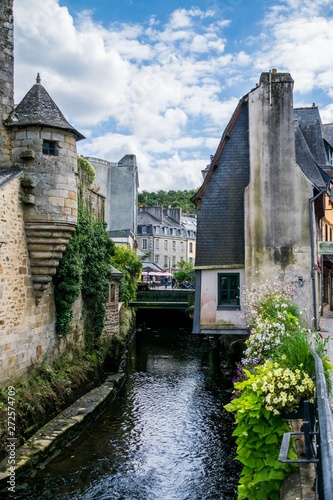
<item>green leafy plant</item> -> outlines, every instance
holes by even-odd
[[[174,278],[180,283],[184,281],[190,282],[194,282],[196,278],[196,276],[193,270],[194,269],[194,265],[182,259],[182,260],[177,263],[176,265],[179,270],[174,273]]]
[[[280,337],[275,349],[271,353],[270,359],[278,361],[283,367],[294,370],[302,366],[303,371],[307,373],[314,381],[315,377],[315,363],[314,358],[311,352],[309,340],[309,333],[305,328],[301,328],[289,334],[288,332]]]
[[[81,176],[84,177],[85,181],[90,185],[94,182],[96,174],[95,170],[92,164],[85,158],[79,155],[78,160],[78,169]]]
[[[272,411],[275,416],[283,412],[291,412],[297,409],[301,400],[304,399],[314,402],[315,383],[303,369],[302,365],[294,370],[281,366],[278,362],[267,361],[262,365],[256,366],[254,370],[254,375],[247,372],[248,378],[253,380],[251,388],[263,400],[266,410]]]
[[[106,308],[106,304],[111,274],[111,264],[110,259],[115,251],[115,247],[114,243],[110,238],[106,230],[106,223],[96,220],[83,205],[80,209],[80,217],[78,227],[78,233],[80,241],[80,247],[83,263],[82,286],[82,297],[86,306],[86,313],[85,317],[86,321],[85,330],[87,347],[94,348],[103,330]]]
[[[136,254],[129,249],[121,246],[116,246],[114,254],[111,259],[111,264],[117,269],[123,273],[123,277],[120,283],[120,293],[119,300],[127,305],[130,301],[135,299],[137,287],[137,282],[142,269],[142,264],[140,260],[136,255]]]
[[[227,410],[235,413],[236,428],[234,433],[236,437],[237,451],[236,457],[243,465],[239,487],[238,500],[271,500],[279,498],[279,489],[284,479],[291,469],[285,464],[278,461],[278,454],[282,439],[282,435],[290,430],[287,423],[282,417],[282,413],[288,413],[297,409],[301,401],[307,399],[313,402],[315,390],[315,364],[310,347],[311,334],[302,323],[300,312],[292,300],[295,290],[292,286],[283,284],[277,280],[272,280],[253,290],[247,290],[244,297],[251,334],[247,340],[243,359],[237,370],[237,378],[234,382],[233,400],[226,406]],[[312,346],[323,361],[326,378],[329,387],[331,366],[327,354],[327,340],[315,332]]]
[[[54,281],[55,287],[56,321],[57,332],[61,335],[67,335],[70,330],[70,324],[72,317],[72,307],[74,302],[81,294],[85,305],[85,339],[87,348],[95,348],[103,329],[106,307],[106,303],[111,273],[111,264],[110,259],[114,252],[115,247],[106,230],[106,224],[96,219],[87,207],[79,200],[78,223],[75,234],[70,240],[59,266]]]
[[[61,260],[55,276],[53,280],[55,288],[56,322],[56,331],[62,335],[67,335],[70,330],[70,323],[73,315],[72,306],[75,300],[80,296],[82,285],[83,263],[80,251],[79,237],[75,236],[72,237],[67,246],[65,254]]]
[[[235,383],[235,388],[239,395],[224,407],[230,412],[234,412],[236,427],[233,433],[236,438],[237,449],[235,458],[242,463],[243,467],[238,488],[238,500],[262,500],[266,499],[273,500],[278,500],[280,488],[286,476],[292,469],[291,465],[279,461],[278,456],[283,434],[290,431],[288,424],[280,415],[266,409],[263,394],[256,388],[264,384],[264,372],[258,372],[254,374],[247,372],[247,379]],[[289,458],[296,458],[295,452],[290,451]]]
[[[192,190],[177,191],[173,190],[167,191],[159,190],[158,192],[154,192],[142,191],[138,196],[138,200],[139,206],[153,206],[176,207],[180,207],[183,213],[188,213],[196,214],[196,208],[191,201],[191,197],[196,193],[198,189],[194,189]]]
[[[257,364],[271,357],[280,344],[283,337],[290,336],[304,331],[300,322],[300,315],[297,307],[291,301],[286,291],[282,288],[278,293],[275,289],[272,295],[260,296],[256,304],[253,298],[254,295],[252,291],[252,300],[250,316],[251,324],[251,334],[246,341],[245,359],[247,364]]]

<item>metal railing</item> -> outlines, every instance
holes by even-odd
[[[326,381],[322,361],[318,355],[312,350],[312,354],[315,360],[316,378],[316,395],[314,407],[311,411],[309,402],[305,402],[305,408],[303,419],[302,432],[289,432],[284,435],[280,450],[279,460],[283,462],[310,463],[314,463],[316,468],[316,485],[315,483],[316,497],[320,500],[333,500],[333,424],[332,411],[330,407]],[[305,457],[294,460],[287,458],[289,449],[290,440],[293,435],[301,435],[304,437]]]

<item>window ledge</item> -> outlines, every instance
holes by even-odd
[[[240,305],[218,305],[217,308],[217,310],[241,310],[241,309]]]

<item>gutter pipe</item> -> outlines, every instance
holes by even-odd
[[[313,226],[313,205],[317,198],[326,192],[324,191],[320,191],[316,195],[309,199],[309,210],[310,232],[311,256],[311,270],[312,288],[313,298],[314,320],[314,329],[318,329],[317,301],[317,295],[315,279],[315,246]]]

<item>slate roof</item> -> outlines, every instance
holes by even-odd
[[[205,173],[204,181],[198,191],[191,197],[191,201],[200,209],[200,202],[203,195],[209,182],[210,182],[213,172],[217,166],[222,152],[229,137],[231,136],[232,130],[236,122],[243,107],[243,105],[247,100],[247,93],[238,103],[232,116],[223,133],[217,149],[209,165],[207,165],[204,171]]]
[[[313,106],[311,107],[294,109],[294,116],[298,122],[303,135],[317,164],[323,166],[327,164],[327,161],[325,151],[323,144],[323,133],[321,119],[319,113],[318,107]]]
[[[333,123],[328,123],[330,124],[324,124],[323,127],[323,131],[324,139],[329,143],[332,148],[333,146]]]
[[[153,224],[157,225],[161,224],[161,220],[160,220],[157,218],[146,212],[139,212],[138,215],[138,225],[146,225]]]
[[[8,126],[22,127],[33,126],[44,126],[66,130],[74,134],[77,140],[85,139],[85,137],[73,127],[68,122],[56,104],[45,89],[41,84],[39,74],[37,76],[36,82],[16,107],[14,111],[4,123]]]
[[[328,181],[329,177],[323,169],[327,169],[331,170],[331,166],[328,163],[324,143],[323,128],[318,108],[314,106],[306,108],[300,108],[294,109],[295,125],[295,138],[296,160],[300,168],[316,188],[325,189]]]
[[[8,168],[0,168],[0,187],[4,186],[5,184],[9,182],[23,173],[23,169],[19,167],[10,167]]]
[[[181,224],[179,224],[174,220],[164,213],[163,214],[162,220],[145,211],[139,211],[138,216],[138,225],[148,225],[152,224],[153,225],[173,227],[182,228]]]

